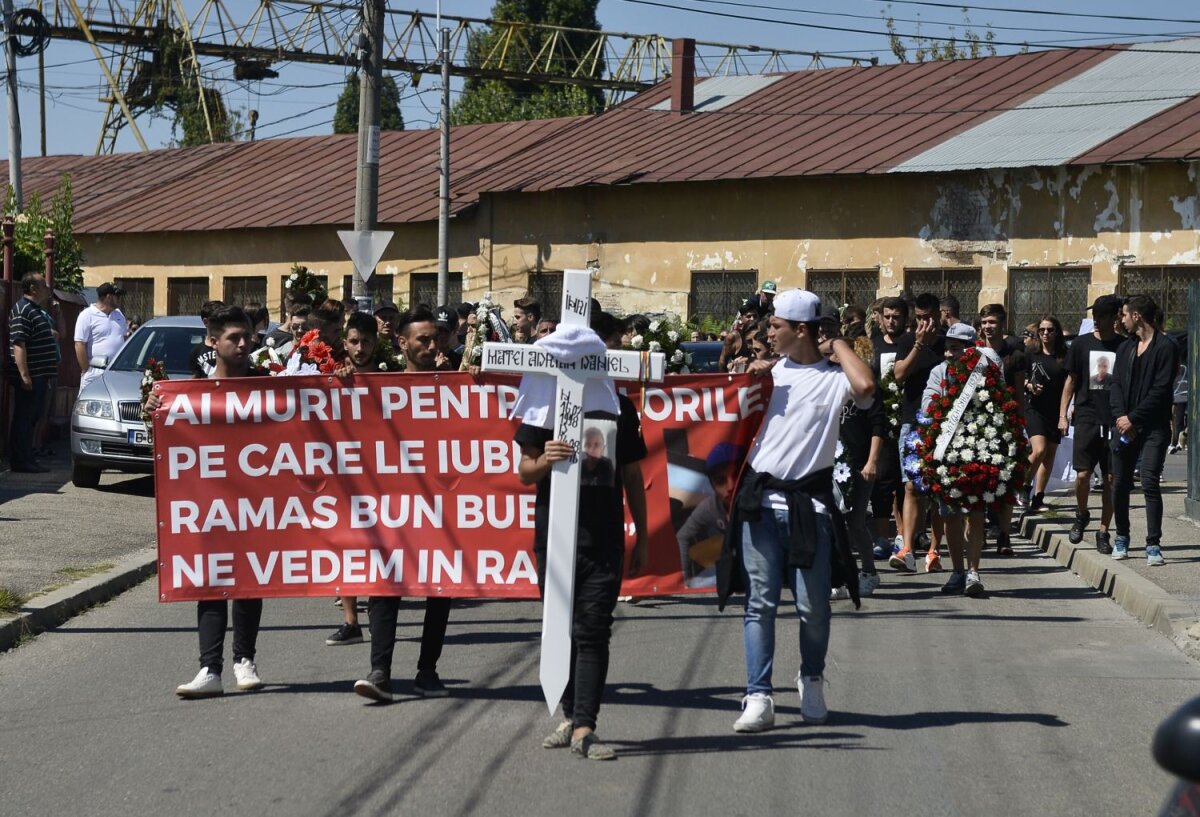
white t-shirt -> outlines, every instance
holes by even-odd
[[[772,369],[774,386],[762,429],[749,456],[749,465],[756,471],[787,480],[795,480],[834,466],[842,407],[853,397],[850,383],[843,370],[825,360],[812,364],[799,364],[783,357]],[[786,497],[779,493],[764,494],[764,506],[782,510],[787,508]],[[870,408],[874,397],[870,395],[855,404],[860,408]],[[819,503],[814,503],[820,513],[826,511]]]
[[[128,326],[126,319],[119,309],[115,309],[110,313],[105,313],[93,304],[81,313],[77,319],[73,341],[85,343],[89,360],[94,357],[105,356],[111,360],[124,344]],[[81,377],[80,389],[102,374],[100,369],[90,368]]]

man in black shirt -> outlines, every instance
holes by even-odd
[[[924,389],[930,373],[944,358],[944,336],[938,328],[940,302],[936,295],[924,293],[917,297],[915,307],[916,331],[905,335],[898,340],[894,374],[902,389],[901,418],[899,449],[903,448],[908,433],[916,423]],[[922,496],[901,469],[901,478],[904,485],[904,504],[902,520],[903,546],[892,554],[890,565],[896,569],[914,573],[916,569],[914,551],[918,536],[923,531],[927,505]],[[926,560],[926,572],[941,570],[936,548],[931,547]],[[935,536],[940,537],[940,517],[934,516]]]
[[[897,534],[902,537],[903,495],[900,491],[901,481],[900,455],[894,436],[899,432],[892,427],[888,418],[889,439],[892,444],[884,446],[880,454],[876,479],[872,492],[871,503],[876,535],[876,542],[873,556],[886,559],[893,550],[889,528],[889,519],[894,516]],[[886,298],[879,306],[879,333],[872,336],[871,341],[874,349],[873,370],[877,385],[882,386],[883,379],[894,369],[900,338],[904,335],[908,311],[908,303],[901,298]]]
[[[1074,401],[1073,466],[1076,472],[1075,487],[1076,517],[1068,536],[1073,545],[1081,542],[1090,518],[1088,507],[1091,474],[1098,466],[1102,474],[1100,528],[1096,535],[1096,548],[1100,553],[1111,554],[1112,548],[1109,527],[1113,512],[1110,440],[1113,419],[1109,399],[1110,377],[1096,378],[1096,372],[1110,372],[1118,348],[1126,341],[1114,329],[1123,301],[1114,294],[1098,297],[1090,308],[1094,321],[1094,332],[1075,338],[1064,361],[1067,376],[1062,394],[1058,427],[1065,435],[1071,422],[1071,405]]]
[[[1163,506],[1159,482],[1169,442],[1174,380],[1178,365],[1177,345],[1159,330],[1161,311],[1149,296],[1133,296],[1123,305],[1121,320],[1129,338],[1117,352],[1109,395],[1114,422],[1113,459],[1113,496],[1117,530],[1112,556],[1115,560],[1126,558],[1130,539],[1129,500],[1133,485],[1133,473],[1139,462],[1146,515],[1146,553],[1148,567],[1165,565],[1160,546]]]
[[[586,478],[580,490],[579,515],[577,536],[570,678],[561,702],[565,720],[543,742],[543,748],[569,748],[582,759],[613,760],[615,752],[595,738],[596,722],[607,676],[613,615],[623,574],[624,544],[624,501],[626,497],[636,529],[636,539],[627,574],[635,577],[646,565],[648,550],[645,491],[640,462],[647,454],[636,409],[627,398],[618,394],[619,416],[603,411],[587,411],[584,416],[584,440],[597,434],[607,440],[606,450],[615,461],[607,485]],[[570,443],[554,439],[550,429],[523,423],[514,437],[522,449],[519,477],[523,484],[536,484],[535,517],[535,551],[540,587],[545,579],[550,503],[550,474],[554,464],[575,455]],[[593,328],[607,337],[605,312],[593,316]]]
[[[193,378],[206,378],[212,375],[216,367],[216,349],[205,341],[201,341],[192,348],[189,358],[190,370]],[[213,300],[204,303],[198,313],[207,329],[210,317],[217,311],[226,307],[222,301]]]

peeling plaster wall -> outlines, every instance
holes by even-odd
[[[487,195],[477,207],[451,221],[451,270],[464,273],[464,293],[471,299],[490,289],[506,300],[523,295],[531,271],[599,267],[596,295],[606,307],[624,311],[686,311],[692,270],[751,270],[784,286],[804,286],[809,269],[878,269],[880,295],[901,292],[906,268],[969,267],[982,269],[981,302],[1006,301],[1009,268],[1025,266],[1084,266],[1092,270],[1088,299],[1114,289],[1121,264],[1200,264],[1200,167],[1196,162],[1152,165],[1033,169],[929,175],[906,174],[829,178],[682,183]],[[130,235],[82,236],[88,260],[86,282],[92,286],[116,276],[156,278],[156,310],[165,313],[167,277],[208,276],[213,297],[219,297],[226,275],[267,275],[269,303],[278,304],[280,280],[294,261],[327,271],[335,297],[350,266],[333,228]],[[379,269],[395,275],[395,296],[408,302],[411,273],[436,271],[436,224],[400,224]]]

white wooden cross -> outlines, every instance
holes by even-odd
[[[556,378],[556,399],[554,405],[554,439],[570,443],[576,450],[575,456],[555,464],[551,476],[551,499],[548,530],[547,563],[545,574],[540,682],[551,715],[555,710],[569,681],[581,462],[584,387],[588,380],[602,378],[660,383],[665,373],[665,356],[660,353],[649,354],[627,351],[608,351],[606,355],[589,355],[572,364],[564,364],[536,346],[494,343],[483,344],[482,371],[548,375]],[[591,272],[587,270],[564,271],[561,324],[589,326],[591,291]]]

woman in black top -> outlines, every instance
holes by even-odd
[[[1031,445],[1029,474],[1033,485],[1033,494],[1029,506],[1030,512],[1037,512],[1043,505],[1043,496],[1054,464],[1056,452],[1061,439],[1058,423],[1059,410],[1066,377],[1063,361],[1066,354],[1066,346],[1060,321],[1055,317],[1047,314],[1037,322],[1037,344],[1035,350],[1027,351],[1026,362],[1025,395],[1027,432]]]

